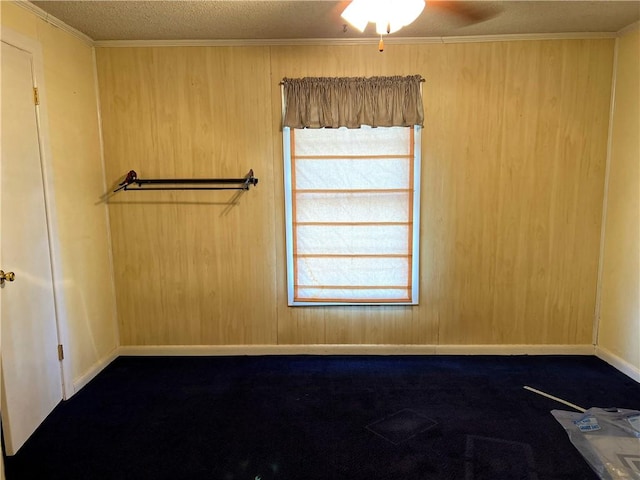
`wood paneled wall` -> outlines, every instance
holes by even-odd
[[[233,191],[120,192],[109,200],[121,341],[122,345],[173,344],[231,344],[274,343],[276,339],[276,285],[273,166],[273,135],[271,123],[269,48],[151,48],[98,50],[98,60],[107,178],[114,182],[133,168],[141,178],[242,177],[253,167],[260,182],[259,187],[239,195]]]
[[[615,106],[612,132],[605,234],[602,263],[602,282],[598,344],[601,350],[618,359],[617,367],[622,362],[624,371],[640,382],[640,160],[640,28],[619,38],[616,66]]]
[[[120,192],[109,201],[121,339],[123,345],[280,344],[590,344],[593,328],[614,40],[597,39],[413,45],[389,45],[381,55],[375,45],[329,46],[97,48],[107,175],[114,184],[131,168],[142,177],[241,177],[252,167],[261,183],[235,199],[231,192]],[[280,81],[283,77],[423,74],[425,122],[422,147],[421,258],[420,306],[410,307],[287,307],[286,298]]]

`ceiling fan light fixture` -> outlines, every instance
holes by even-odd
[[[368,5],[363,1],[353,0],[345,9],[341,15],[342,18],[359,31],[363,32],[369,22],[369,12]]]
[[[362,33],[369,22],[376,23],[376,32],[381,35],[395,32],[415,21],[424,9],[425,4],[425,0],[353,0],[343,12],[341,16],[346,21]]]

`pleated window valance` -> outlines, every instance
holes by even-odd
[[[323,77],[294,79],[285,78],[283,82],[285,110],[283,126],[293,128],[310,128],[337,127],[358,128],[364,125],[375,127],[410,126],[418,125],[422,126],[424,117],[420,85],[422,78],[418,75],[404,77],[400,76],[363,78],[363,77],[328,78]]]

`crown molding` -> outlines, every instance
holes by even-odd
[[[627,34],[635,31],[640,29],[640,21],[637,21],[623,28],[617,32],[616,36],[619,37],[623,36]]]
[[[42,20],[62,30],[79,39],[90,46],[94,46],[94,41],[88,36],[55,17],[51,15],[32,3],[26,0],[13,0],[14,4],[32,13]]]
[[[468,36],[460,36],[442,37],[442,43],[475,43],[490,42],[513,41],[534,41],[557,40],[575,40],[598,39],[612,39],[616,37],[617,33],[613,32],[570,32],[562,33],[557,33],[506,34],[494,35]]]
[[[326,46],[349,45],[377,45],[379,37],[367,37],[365,38],[343,39],[320,38],[310,39],[240,39],[218,40],[117,40],[93,41],[95,47],[204,47],[239,46]],[[433,37],[385,37],[385,44],[390,45],[415,44],[477,43],[506,41],[549,40],[562,40],[616,38],[618,32],[579,32],[575,33],[514,34],[469,36]]]
[[[32,13],[44,21],[62,30],[79,39],[90,46],[101,47],[210,47],[241,46],[324,46],[357,45],[377,45],[379,37],[343,38],[283,39],[235,39],[215,40],[211,39],[173,40],[94,40],[85,34],[46,12],[27,0],[13,0],[14,4]],[[511,41],[573,40],[611,38],[615,38],[640,28],[640,22],[636,22],[616,32],[591,32],[512,34],[461,36],[431,37],[386,37],[384,42],[388,45],[421,44],[476,43]]]

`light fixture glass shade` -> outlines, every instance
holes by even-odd
[[[342,18],[362,33],[369,22],[376,23],[376,32],[381,35],[398,31],[404,26],[408,25],[414,21],[420,14],[424,8],[425,4],[425,0],[352,0],[342,14]]]

